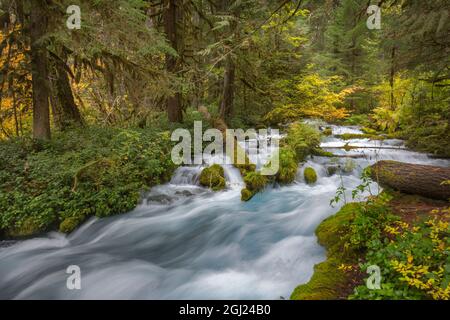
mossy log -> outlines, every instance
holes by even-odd
[[[444,184],[444,181],[450,180],[450,168],[425,165],[421,165],[405,163],[393,161],[380,161],[371,167],[371,176],[373,180],[378,182],[381,186],[391,188],[409,194],[413,194],[435,199],[447,200],[450,199],[450,185]]]

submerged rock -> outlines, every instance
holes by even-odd
[[[339,168],[339,166],[335,165],[337,166],[330,166],[326,167],[327,172],[328,176],[332,176],[338,172]]]

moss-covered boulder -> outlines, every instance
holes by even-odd
[[[241,190],[241,200],[244,201],[248,201],[256,194],[250,190],[246,188],[245,188]]]
[[[306,182],[306,183],[311,184],[315,183],[317,180],[317,174],[315,170],[311,167],[306,167],[304,171],[304,178]]]
[[[258,172],[247,172],[244,178],[244,183],[245,181],[246,187],[241,192],[241,200],[244,201],[248,201],[257,193],[264,189],[269,182],[269,179],[265,176],[262,175]]]
[[[219,165],[215,164],[210,167],[206,168],[201,172],[199,181],[202,186],[210,188],[214,191],[218,191],[223,190],[226,186],[226,182],[224,174],[224,169]]]
[[[323,131],[323,134],[326,136],[330,136],[334,133],[333,132],[332,128],[328,127]]]
[[[332,176],[338,172],[339,168],[339,166],[337,165],[331,165],[333,166],[329,166],[326,168],[328,176]]]
[[[249,172],[244,176],[244,181],[246,184],[247,189],[251,190],[252,191],[259,191],[263,190],[266,186],[268,182],[268,181],[267,177],[262,175],[258,172]]]

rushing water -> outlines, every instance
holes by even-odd
[[[225,167],[228,189],[222,192],[214,193],[198,186],[198,176],[203,166],[179,168],[169,184],[155,187],[135,210],[127,214],[99,220],[94,217],[68,237],[58,233],[50,233],[46,236],[16,243],[6,242],[0,243],[0,298],[33,299],[267,299],[287,298],[297,285],[308,281],[312,274],[314,265],[325,259],[324,249],[317,244],[314,230],[321,221],[340,209],[330,207],[329,203],[341,181],[341,175],[331,175],[333,168],[343,168],[342,182],[349,191],[360,183],[359,177],[364,167],[382,159],[391,159],[405,162],[449,166],[450,162],[446,160],[431,159],[426,155],[406,150],[400,140],[372,141],[368,139],[345,141],[330,136],[323,141],[323,147],[343,146],[347,141],[351,145],[366,147],[389,146],[393,149],[354,149],[349,152],[339,149],[329,149],[337,154],[349,154],[361,157],[353,159],[333,159],[318,157],[309,160],[299,171],[297,181],[292,185],[279,188],[270,188],[254,197],[250,202],[240,202],[240,193],[243,183],[238,171],[229,165]],[[67,290],[66,285],[68,265],[78,265],[81,269],[81,290]],[[318,182],[310,186],[304,183],[302,173],[305,166],[315,167],[319,177]],[[333,126],[333,134],[360,133],[358,127],[343,127]]]

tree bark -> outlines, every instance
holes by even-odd
[[[75,101],[67,72],[64,67],[64,61],[54,61],[52,71],[51,78],[52,90],[54,98],[52,102],[55,111],[54,115],[56,124],[61,131],[72,125],[80,126],[83,124],[83,120]]]
[[[395,44],[392,48],[391,55],[391,61],[390,80],[390,106],[391,110],[395,110],[395,94],[394,96],[395,90],[395,62],[396,52],[396,48]]]
[[[230,53],[226,60],[226,68],[224,78],[222,99],[220,109],[220,116],[225,122],[231,117],[233,110],[234,99],[235,65]]]
[[[450,200],[450,185],[441,184],[445,181],[450,180],[450,168],[424,165],[411,164],[392,161],[380,161],[371,167],[371,176],[373,180],[378,182],[381,186],[391,188],[405,193],[418,195],[435,199]]]
[[[179,44],[177,25],[179,18],[180,13],[177,7],[176,0],[165,0],[164,3],[165,7],[164,14],[164,29],[170,43],[173,48],[178,52]],[[176,88],[176,93],[172,96],[167,98],[167,107],[168,117],[170,122],[182,122],[183,119],[181,101],[181,94],[178,88]],[[166,69],[170,74],[177,75],[179,72],[179,63],[178,58],[170,54],[166,54]]]
[[[231,118],[233,111],[235,91],[235,79],[236,67],[235,63],[233,59],[233,52],[227,52],[228,50],[232,50],[233,45],[233,41],[228,41],[226,50],[227,54],[225,61],[225,70],[223,82],[222,92],[222,96],[219,113],[220,114],[220,118],[226,122]],[[232,8],[234,1],[228,0],[220,0],[218,7],[219,13],[225,15],[230,15],[236,18],[238,17],[238,13],[234,10]],[[237,21],[230,21],[230,24],[228,32],[229,37],[236,36],[237,25]]]
[[[30,22],[29,29],[31,45],[31,60],[33,96],[33,137],[36,139],[50,139],[50,121],[49,102],[48,69],[48,54],[45,45],[41,42],[47,30],[48,21],[46,9],[46,5],[44,0],[32,0],[31,5]]]

